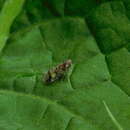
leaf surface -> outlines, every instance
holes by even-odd
[[[19,4],[19,8],[14,17],[10,17],[10,15],[6,15],[7,18],[12,18],[8,25],[8,29],[0,24],[5,32],[1,34],[9,34],[9,30],[11,30],[7,43],[4,47],[0,56],[0,111],[1,115],[0,120],[0,128],[3,130],[55,130],[117,130],[130,130],[130,98],[129,100],[130,91],[129,87],[130,83],[130,49],[129,34],[130,30],[129,11],[129,2],[125,1],[95,1],[86,0],[78,1],[69,0],[64,1],[54,0],[52,1],[40,0],[33,2],[29,0],[25,2],[25,3],[21,12],[20,11],[23,3]],[[72,59],[72,66],[64,79],[49,85],[46,85],[43,81],[44,74],[51,68],[63,62],[68,59]],[[9,7],[6,12],[7,12],[14,7]],[[5,8],[6,2],[3,7],[2,12]],[[17,1],[13,0],[14,4]]]

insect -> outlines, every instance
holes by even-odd
[[[43,83],[50,84],[58,80],[60,80],[64,78],[66,74],[66,73],[71,66],[72,65],[72,61],[70,60],[71,59],[67,60],[63,63],[59,65],[56,66],[56,67],[49,70],[48,71],[44,76],[43,81],[45,82]]]

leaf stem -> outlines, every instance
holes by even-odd
[[[72,86],[71,80],[70,79],[74,69],[74,66],[73,63],[70,69],[67,77],[69,85],[71,89],[74,89]]]
[[[108,114],[111,119],[118,129],[119,130],[123,130],[123,128],[122,127],[113,115],[105,101],[103,99],[103,103]]]

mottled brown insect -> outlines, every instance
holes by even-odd
[[[72,61],[70,60],[71,59],[67,60],[63,63],[59,65],[58,64],[55,68],[51,69],[45,74],[43,79],[44,83],[49,84],[50,84],[58,80],[60,80],[64,78],[66,74],[66,73],[71,66],[72,65]]]

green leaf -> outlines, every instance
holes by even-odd
[[[5,45],[6,42],[8,38],[10,28],[14,20],[19,13],[21,9],[24,2],[24,0],[7,0],[5,3],[3,8],[0,14],[0,53],[1,51]]]
[[[111,129],[114,130],[119,128],[117,126],[110,117],[107,110],[103,103],[103,101],[105,101],[110,110],[113,115],[113,117],[117,120],[120,125],[124,130],[129,128],[129,121],[130,123],[129,117],[130,113],[129,108],[130,103],[129,101],[129,97],[123,92],[114,84],[111,82],[108,82],[98,85],[92,87],[92,86],[87,89],[84,89],[76,90],[67,96],[63,98],[60,102],[60,104],[64,105],[65,107],[70,109],[70,110],[86,119],[89,119],[94,124],[98,124],[98,128],[102,130],[107,130]]]
[[[130,91],[129,87],[130,81],[130,41],[129,34],[130,28],[129,13],[129,2],[123,1],[92,0],[72,1],[74,0],[67,1],[51,0],[53,1],[40,0],[34,1],[30,0],[26,1],[22,9],[23,3],[13,0],[14,4],[6,7],[8,1],[4,4],[1,14],[6,8],[5,18],[9,18],[12,20],[8,21],[1,17],[1,21],[0,26],[2,27],[1,34],[9,37],[6,46],[4,41],[4,48],[1,53],[0,58],[0,122],[0,128],[3,130],[44,130],[117,130],[130,130],[130,98],[129,100]],[[43,81],[44,74],[51,68],[62,63],[68,59],[72,59],[72,65],[65,78],[49,85],[46,85]],[[17,3],[18,10],[13,8]],[[1,26],[5,21],[7,26]],[[9,29],[11,33],[9,34]]]
[[[0,11],[2,7],[5,1],[6,0],[0,0]]]
[[[102,4],[97,8],[93,11],[92,10],[91,14],[89,18],[90,18],[89,25],[92,29],[92,31],[95,35],[99,45],[103,53],[109,53],[123,47],[123,46],[127,47],[130,42],[130,36],[129,38],[130,28],[130,22],[128,17],[126,13],[126,9],[124,3],[121,1],[117,2],[117,1],[115,2],[109,2]]]
[[[80,16],[84,17],[88,16],[91,11],[101,3],[101,1],[99,0],[75,0],[77,1],[73,0],[66,0],[65,7],[65,13],[68,15],[76,16]]]
[[[25,95],[23,94],[19,94],[12,92],[4,91],[0,91],[0,99],[1,97],[0,104],[0,115],[1,113],[0,122],[1,122],[0,129],[13,130],[24,130],[22,129],[29,130],[41,130],[45,129],[48,130],[52,129],[57,130],[70,129],[70,126],[72,130],[76,128],[78,130],[96,130],[96,128],[90,123],[75,115],[69,111],[65,108],[55,102],[53,102],[47,99],[38,97]]]
[[[117,51],[112,53],[113,54],[108,55],[108,59],[107,57],[109,65],[111,71],[112,79],[115,83],[119,85],[121,89],[125,91],[128,95],[130,95],[130,91],[129,84],[130,86],[130,81],[128,77],[130,76],[130,68],[129,70],[130,62],[130,54],[127,49],[123,48],[124,49],[121,49]]]
[[[11,43],[7,45],[2,55],[0,62],[0,66],[1,74],[0,73],[1,81],[1,87],[6,86],[7,88],[18,87],[19,91],[26,91],[28,84],[27,80],[31,77],[33,78],[31,85],[32,85],[30,92],[34,87],[34,93],[43,94],[41,95],[50,96],[53,98],[59,99],[67,93],[72,91],[75,88],[79,88],[86,87],[90,85],[94,85],[99,84],[106,81],[110,79],[109,70],[108,72],[107,66],[104,55],[101,54],[97,46],[96,42],[90,33],[85,23],[84,19],[76,18],[78,19],[70,18],[63,18],[61,19],[56,19],[42,24],[34,27],[22,35],[21,33],[18,39],[12,39]],[[64,83],[63,81],[55,84],[62,87],[58,87],[50,89],[50,88],[43,85],[42,80],[43,74],[51,67],[55,65],[60,63],[69,58],[72,59],[74,67],[72,71],[72,77],[70,74],[71,80],[71,85],[66,79]],[[20,88],[21,84],[20,79],[23,83],[22,77],[26,78],[24,87]],[[9,82],[10,86],[4,84]],[[101,70],[97,68],[103,68]],[[10,61],[12,63],[9,65]],[[57,91],[57,94],[54,92]],[[37,76],[34,78],[32,77]],[[45,89],[42,88],[45,87]],[[8,77],[7,75],[8,72]]]

